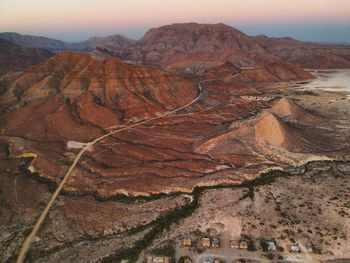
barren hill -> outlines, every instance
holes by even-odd
[[[148,68],[125,64],[115,59],[109,58],[102,61],[96,60],[86,54],[66,52],[61,53],[42,63],[17,74],[7,76],[2,80],[7,82],[7,91],[0,97],[2,113],[3,111],[2,125],[9,134],[16,134],[36,138],[44,136],[49,140],[54,140],[58,138],[70,138],[71,134],[75,139],[85,140],[101,133],[100,129],[119,124],[125,121],[141,119],[149,116],[153,116],[183,105],[193,99],[197,94],[197,88],[182,78],[165,72],[159,69],[148,67]],[[35,119],[36,125],[32,126],[29,124]],[[46,129],[46,135],[40,132]],[[81,134],[75,134],[80,130]]]
[[[265,143],[270,145],[287,147],[295,140],[296,136],[299,137],[297,133],[294,131],[293,127],[285,123],[278,115],[271,113],[266,113],[261,115],[257,121],[254,127],[255,133],[255,139],[259,142]]]
[[[181,72],[202,72],[210,67],[217,66],[225,62],[229,61],[238,66],[255,66],[280,60],[278,58],[269,54],[258,44],[250,37],[230,26],[223,24],[208,24],[184,23],[182,24],[173,24],[151,29],[146,33],[144,37],[129,48],[119,49],[111,48],[106,51],[113,55],[129,61],[157,64]]]
[[[270,109],[270,112],[277,114],[279,116],[284,117],[288,117],[297,121],[308,122],[310,123],[320,121],[320,117],[306,110],[292,100],[288,98],[283,98],[277,102],[275,106]]]

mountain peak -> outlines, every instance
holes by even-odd
[[[156,48],[172,48],[179,51],[184,51],[198,49],[202,50],[231,49],[231,48],[248,50],[257,46],[254,42],[249,39],[249,37],[240,31],[230,26],[221,23],[219,24],[209,24],[187,23],[178,23],[174,24],[168,25],[150,29],[141,40],[136,43],[140,46],[146,46]]]

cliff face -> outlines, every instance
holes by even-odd
[[[39,48],[27,48],[19,46],[5,40],[0,39],[0,62],[1,60],[0,69],[0,78],[4,74],[10,71],[16,71],[21,70],[31,65],[39,63],[52,56],[54,54],[47,50]]]

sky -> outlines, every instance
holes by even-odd
[[[23,34],[41,35],[71,42],[81,41],[93,36],[105,36],[115,34],[122,34],[133,39],[140,39],[149,28],[168,24],[184,22],[215,23],[223,23],[233,26],[249,35],[265,34],[269,36],[290,36],[302,40],[332,43],[350,43],[350,0],[0,0],[0,32],[17,32]]]

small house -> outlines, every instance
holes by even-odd
[[[211,246],[211,242],[210,238],[203,238],[202,241],[202,246],[205,247],[210,247]]]
[[[247,241],[242,240],[240,241],[239,242],[239,249],[247,249],[248,248],[248,244]]]
[[[296,253],[301,251],[300,250],[298,243],[293,243],[291,247],[291,250],[289,251],[294,252]]]
[[[211,242],[211,246],[215,248],[216,248],[220,247],[220,243],[221,245],[220,240],[219,238],[213,238]]]
[[[240,246],[239,241],[235,240],[231,240],[230,243],[231,248],[241,249],[240,248]]]
[[[275,251],[277,250],[276,243],[273,241],[266,241],[267,249],[269,251]]]
[[[190,247],[192,244],[192,240],[188,238],[182,240],[182,245],[185,247]]]
[[[147,259],[147,263],[169,263],[169,257],[165,257],[155,256],[156,257],[149,256]]]

